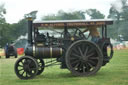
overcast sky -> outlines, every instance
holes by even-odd
[[[63,10],[67,12],[69,11],[80,10],[85,10],[90,8],[94,8],[99,10],[102,13],[106,15],[108,15],[110,6],[112,5],[110,4],[117,0],[0,0],[0,4],[4,3],[5,5],[5,9],[6,7],[7,14],[5,15],[7,22],[11,23],[15,23],[21,19],[23,18],[24,14],[26,14],[32,11],[37,10],[38,10],[38,15],[37,13],[38,18],[38,20],[41,16],[53,13],[57,13],[58,10]]]

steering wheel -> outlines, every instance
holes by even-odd
[[[73,36],[78,38],[82,38],[86,39],[85,35],[83,33],[79,28],[75,28],[75,32],[74,32]]]

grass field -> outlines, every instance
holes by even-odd
[[[21,80],[17,78],[14,72],[14,64],[16,60],[17,59],[0,59],[0,85],[128,85],[128,50],[116,50],[113,59],[105,66],[101,68],[99,72],[95,75],[88,77],[73,77],[68,70],[63,70],[58,67],[60,66],[55,66],[46,68],[44,72],[40,75],[34,78],[35,79],[27,80]]]

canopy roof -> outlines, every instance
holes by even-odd
[[[47,21],[49,20],[45,21],[34,21],[33,24],[34,27],[65,27],[63,26],[72,27],[83,27],[96,25],[100,26],[105,25],[109,25],[113,24],[113,20],[109,19],[93,19],[91,20],[57,20]]]

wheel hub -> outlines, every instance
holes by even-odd
[[[87,62],[88,61],[88,57],[86,56],[82,56],[81,61],[83,62]]]
[[[24,71],[30,71],[30,68],[28,64],[26,62],[23,67]]]

